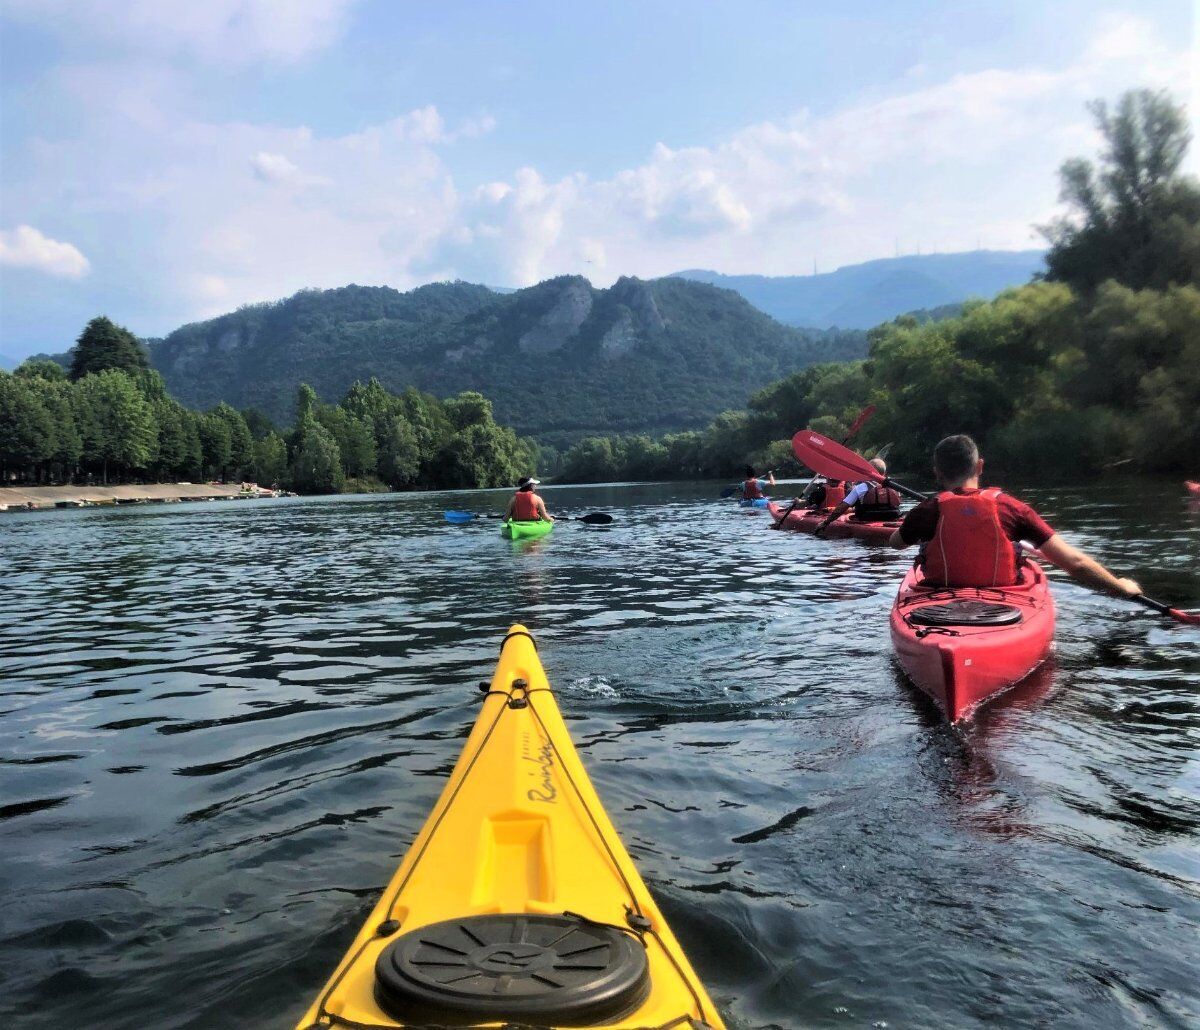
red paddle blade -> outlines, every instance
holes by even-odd
[[[1171,618],[1180,623],[1187,625],[1200,626],[1200,613],[1194,613],[1172,608],[1168,613]]]
[[[880,482],[883,478],[873,466],[858,454],[828,438],[811,430],[805,429],[798,432],[792,437],[792,448],[797,459],[803,464],[818,473],[832,479]]]
[[[848,442],[854,438],[861,429],[864,424],[870,419],[876,410],[876,406],[872,404],[865,407],[850,427],[844,441]]]

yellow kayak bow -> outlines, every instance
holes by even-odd
[[[626,852],[591,783],[570,738],[528,631],[515,624],[504,638],[498,665],[467,743],[435,807],[369,919],[298,1028],[370,1028],[472,1026],[655,1028],[721,1028],[725,1026]]]

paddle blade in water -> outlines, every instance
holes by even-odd
[[[722,489],[719,496],[724,499],[730,497],[738,491],[739,487],[735,486],[730,486]]]
[[[793,452],[800,462],[820,474],[833,479],[878,482],[881,478],[879,472],[859,455],[838,443],[809,429],[804,429],[796,433],[792,439]]]
[[[455,510],[447,510],[442,513],[446,521],[452,524],[463,524],[471,521],[475,517],[473,513],[465,511]]]
[[[592,513],[578,518],[578,521],[592,525],[604,525],[611,524],[614,520],[613,516],[606,513]]]

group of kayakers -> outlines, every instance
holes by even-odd
[[[934,450],[933,469],[941,491],[910,510],[890,537],[889,544],[898,549],[920,545],[917,561],[926,583],[939,586],[972,587],[1011,586],[1019,581],[1022,554],[1021,541],[1028,542],[1045,558],[1084,585],[1120,596],[1133,597],[1143,592],[1137,581],[1117,576],[1081,550],[1065,542],[1031,506],[997,489],[979,487],[984,465],[975,441],[963,433],[944,438]],[[816,536],[851,509],[858,522],[873,523],[893,521],[900,517],[900,494],[886,483],[887,465],[877,457],[870,463],[880,474],[880,483],[860,482],[847,491],[839,481],[829,480],[824,494],[814,492],[809,507],[831,509],[816,531]],[[740,487],[744,498],[759,498],[775,481],[772,473],[763,481],[750,466]]]
[[[956,587],[995,587],[1012,585],[1019,582],[1023,540],[1073,578],[1087,586],[1121,596],[1134,597],[1142,592],[1137,581],[1117,576],[1081,550],[1065,542],[1030,505],[998,489],[979,487],[985,463],[974,440],[963,433],[945,437],[933,451],[933,469],[941,491],[910,509],[888,541],[893,548],[921,547],[917,560],[926,584]],[[831,509],[816,531],[816,536],[851,509],[857,521],[871,524],[899,519],[901,495],[887,483],[887,464],[878,457],[870,461],[881,477],[879,483],[859,482],[847,490],[841,482],[830,479],[807,500],[808,508]],[[517,522],[555,521],[536,489],[539,479],[523,476],[503,516]],[[744,500],[764,500],[768,489],[777,485],[773,471],[760,478],[753,466],[746,466],[740,491]]]

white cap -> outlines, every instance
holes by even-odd
[[[533,486],[540,485],[540,480],[532,477],[522,477],[518,483],[518,489],[528,486]]]

